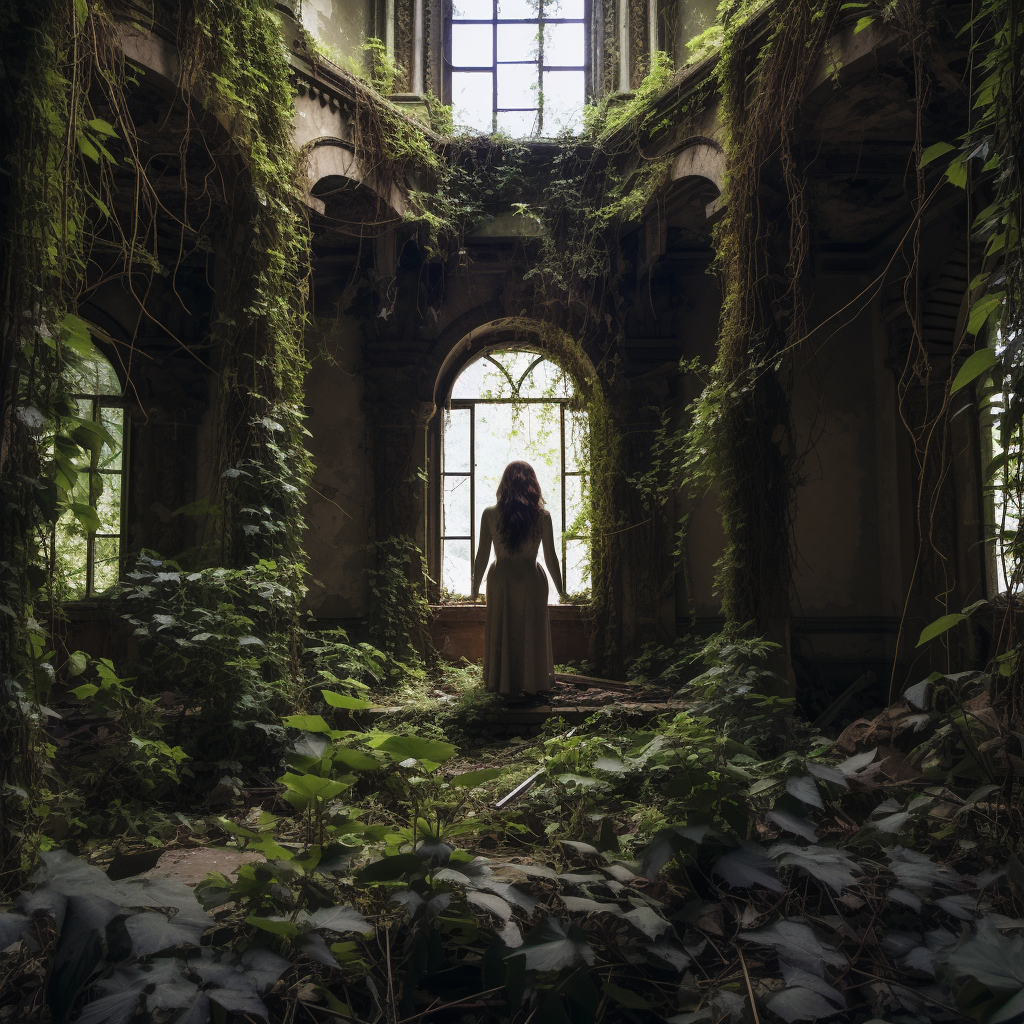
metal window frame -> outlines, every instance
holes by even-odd
[[[543,74],[552,71],[577,71],[583,73],[584,97],[588,95],[588,70],[592,64],[590,33],[587,28],[591,23],[591,0],[584,0],[583,18],[544,17],[544,9],[549,0],[538,0],[538,13],[536,18],[503,18],[498,15],[498,0],[491,0],[491,19],[455,17],[451,4],[447,6],[448,15],[446,49],[449,99],[453,99],[451,81],[452,73],[465,73],[490,74],[492,91],[491,118],[491,133],[498,131],[498,115],[502,113],[536,113],[536,137],[544,137]],[[517,66],[530,65],[536,67],[537,103],[536,107],[498,107],[498,66]],[[544,60],[544,27],[558,24],[578,24],[583,28],[584,50],[582,65],[545,65]],[[492,29],[492,49],[490,65],[455,65],[452,59],[452,29],[453,25],[490,25]],[[536,60],[498,61],[498,30],[500,25],[537,25],[538,50]]]

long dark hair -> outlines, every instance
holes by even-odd
[[[535,528],[544,505],[541,489],[535,472],[531,465],[524,461],[513,461],[505,468],[497,490],[498,529],[505,544],[512,553],[519,549]]]

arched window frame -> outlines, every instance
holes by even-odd
[[[477,406],[493,404],[525,404],[543,403],[559,406],[559,503],[562,533],[559,553],[564,575],[566,571],[568,544],[573,541],[590,542],[590,536],[570,532],[567,517],[567,478],[572,477],[589,480],[589,466],[567,469],[567,439],[570,434],[568,413],[579,410],[579,398],[575,383],[571,396],[519,397],[519,390],[538,364],[548,362],[557,367],[550,354],[517,339],[505,344],[490,344],[483,348],[476,348],[438,383],[438,404],[444,408],[433,420],[434,427],[428,440],[428,458],[435,471],[431,473],[428,488],[429,508],[428,523],[433,522],[428,541],[428,561],[432,578],[436,581],[435,599],[440,600],[443,592],[443,554],[445,541],[469,541],[471,563],[475,556],[478,538],[478,521],[483,508],[490,500],[480,501],[475,483],[476,413]],[[453,398],[451,393],[466,370],[480,359],[488,360],[506,376],[512,391],[512,397]],[[444,431],[449,410],[470,409],[470,449],[469,470],[452,471],[444,463]],[[470,534],[446,533],[444,518],[444,479],[457,476],[470,479]],[[535,357],[516,381],[511,378],[503,366],[491,356],[497,353],[529,353]]]

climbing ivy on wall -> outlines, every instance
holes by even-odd
[[[95,529],[96,510],[70,503],[78,468],[114,441],[76,417],[65,371],[93,351],[88,327],[74,315],[94,247],[132,293],[140,279],[167,272],[158,249],[159,223],[170,223],[190,244],[211,236],[219,276],[213,341],[219,390],[215,409],[220,439],[219,492],[205,497],[214,541],[194,556],[193,568],[219,563],[237,570],[228,578],[210,574],[188,602],[193,611],[217,616],[244,592],[252,602],[233,616],[250,629],[238,642],[262,645],[268,656],[251,667],[259,684],[274,665],[279,689],[297,683],[304,669],[297,613],[304,590],[303,503],[311,467],[302,426],[307,238],[296,187],[297,163],[291,143],[291,89],[288,64],[271,6],[257,0],[242,3],[199,0],[175,15],[181,64],[180,98],[197,137],[210,130],[211,111],[229,125],[237,156],[207,149],[199,168],[190,168],[187,145],[182,148],[181,180],[217,169],[220,187],[200,189],[194,204],[174,213],[158,200],[139,147],[128,97],[142,71],[124,61],[116,0],[48,0],[6,5],[0,18],[6,102],[2,126],[5,156],[3,404],[0,480],[3,504],[0,639],[3,669],[3,779],[0,859],[7,869],[31,853],[36,800],[47,798],[39,777],[52,753],[39,726],[54,677],[85,667],[61,659],[59,602],[39,603],[52,561],[52,523],[61,514],[76,514],[87,529]],[[173,620],[177,595],[167,593],[168,608],[151,608],[152,620],[135,628],[146,637],[159,619]],[[164,590],[185,573],[149,554],[141,569],[159,565]],[[127,176],[134,179],[135,203],[117,203]]]

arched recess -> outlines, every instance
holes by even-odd
[[[443,447],[445,411],[450,406],[453,386],[468,367],[489,354],[503,350],[534,353],[563,371],[572,385],[571,413],[588,412],[595,398],[600,399],[600,385],[592,363],[579,346],[560,330],[542,322],[526,318],[504,318],[483,324],[467,333],[453,345],[442,362],[435,381],[432,414],[427,424],[427,457],[428,467],[426,524],[427,556],[431,578],[436,581],[434,598],[439,600],[442,575],[442,557]],[[567,515],[563,492],[554,494],[560,518]],[[475,516],[494,498],[486,494],[478,503]],[[565,475],[576,475],[576,469],[564,475],[565,465],[560,469],[563,490]],[[589,476],[591,468],[588,464],[583,471]]]
[[[372,194],[376,207],[383,205],[386,220],[399,220],[407,210],[407,205],[398,188],[393,186],[385,196],[371,174],[367,174],[359,157],[350,142],[339,138],[321,137],[306,145],[302,151],[302,161],[306,186],[305,201],[316,213],[337,218],[331,211],[331,198],[342,193]]]

